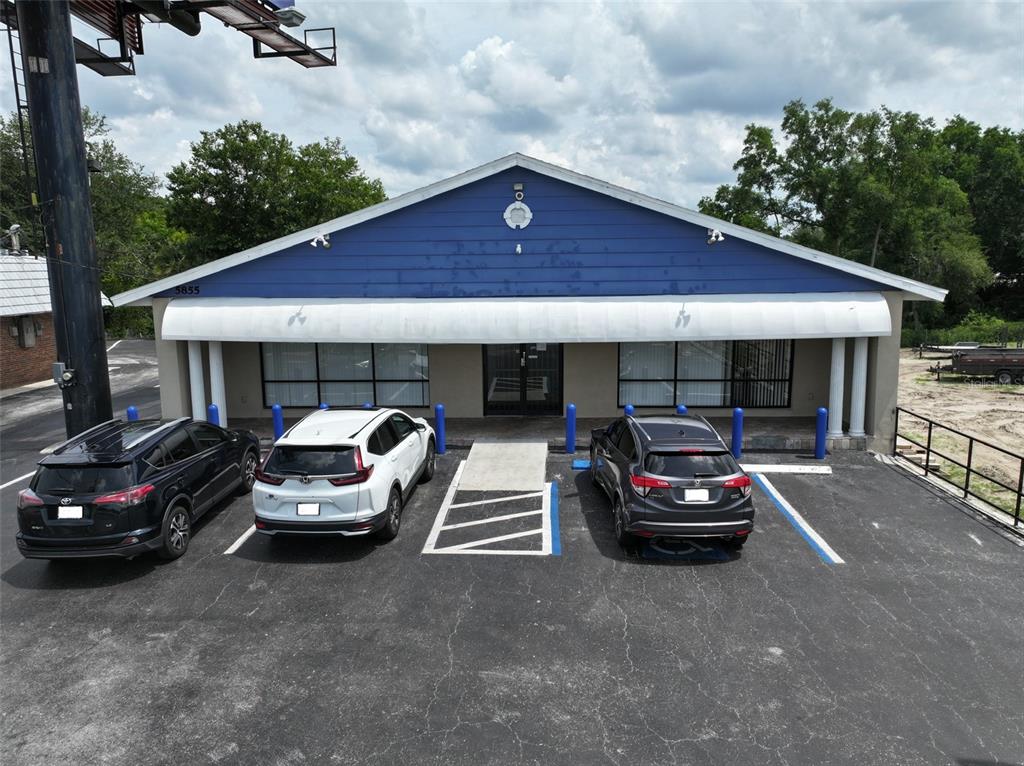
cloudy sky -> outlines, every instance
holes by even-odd
[[[1024,129],[1024,2],[684,3],[351,3],[297,0],[311,27],[333,26],[337,29],[338,67],[309,70],[285,60],[253,60],[250,39],[203,15],[203,33],[192,39],[166,26],[145,26],[146,54],[137,59],[138,77],[105,78],[80,68],[81,101],[107,116],[120,149],[159,175],[184,158],[199,133],[242,118],[254,119],[300,143],[336,135],[393,196],[517,150],[690,207],[732,177],[747,123],[778,124],[783,104],[798,97],[809,103],[829,95],[843,108],[913,110],[941,121],[957,113],[984,124]],[[4,76],[0,96],[10,109],[10,85]]]

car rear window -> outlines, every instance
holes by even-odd
[[[41,466],[35,480],[34,490],[37,494],[60,495],[85,495],[107,493],[132,487],[132,471],[130,465],[109,465],[107,466]]]
[[[645,461],[645,470],[653,475],[686,478],[701,476],[719,476],[737,473],[741,470],[731,455],[725,451],[704,452],[699,454],[690,454],[673,451],[671,452],[652,452],[647,455]]]
[[[356,473],[355,450],[354,446],[322,447],[281,446],[274,447],[267,461],[264,472],[274,475],[292,475],[329,476]]]

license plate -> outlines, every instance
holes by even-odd
[[[62,506],[58,508],[58,519],[83,519],[83,506]]]
[[[316,516],[320,515],[320,503],[297,503],[297,515],[302,516]]]
[[[687,502],[707,502],[709,499],[709,489],[684,489],[684,500]]]

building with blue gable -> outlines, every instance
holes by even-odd
[[[830,406],[830,436],[871,437],[880,444],[891,438],[903,300],[943,300],[946,291],[778,239],[516,153],[385,202],[113,297],[114,305],[152,305],[156,327],[164,417],[203,412],[212,401],[225,417],[268,417],[275,402],[291,410],[372,402],[425,414],[432,403],[443,402],[452,417],[557,415],[572,401],[582,416],[611,417],[626,404],[665,410],[682,403],[712,417],[742,405],[753,416],[802,416]]]

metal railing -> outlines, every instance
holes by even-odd
[[[963,493],[963,498],[973,497],[1013,517],[1013,527],[1021,526],[1022,496],[1024,492],[1024,456],[903,408],[896,407],[895,433],[893,445],[893,454],[898,455],[898,444],[900,439],[925,450],[923,468],[925,476],[931,474],[957,488]],[[1005,455],[1017,461],[1017,479],[1015,487],[999,478],[990,475],[975,467],[975,445],[982,445]],[[967,439],[966,463],[941,451],[933,445],[933,435],[936,428]],[[971,488],[972,477],[980,478],[1009,493],[1009,506],[1003,506],[993,495],[992,491],[983,494]],[[924,444],[918,441],[919,434],[900,433],[900,414],[917,419],[928,426]],[[965,473],[962,486],[942,471],[931,466],[933,455],[963,469]]]

